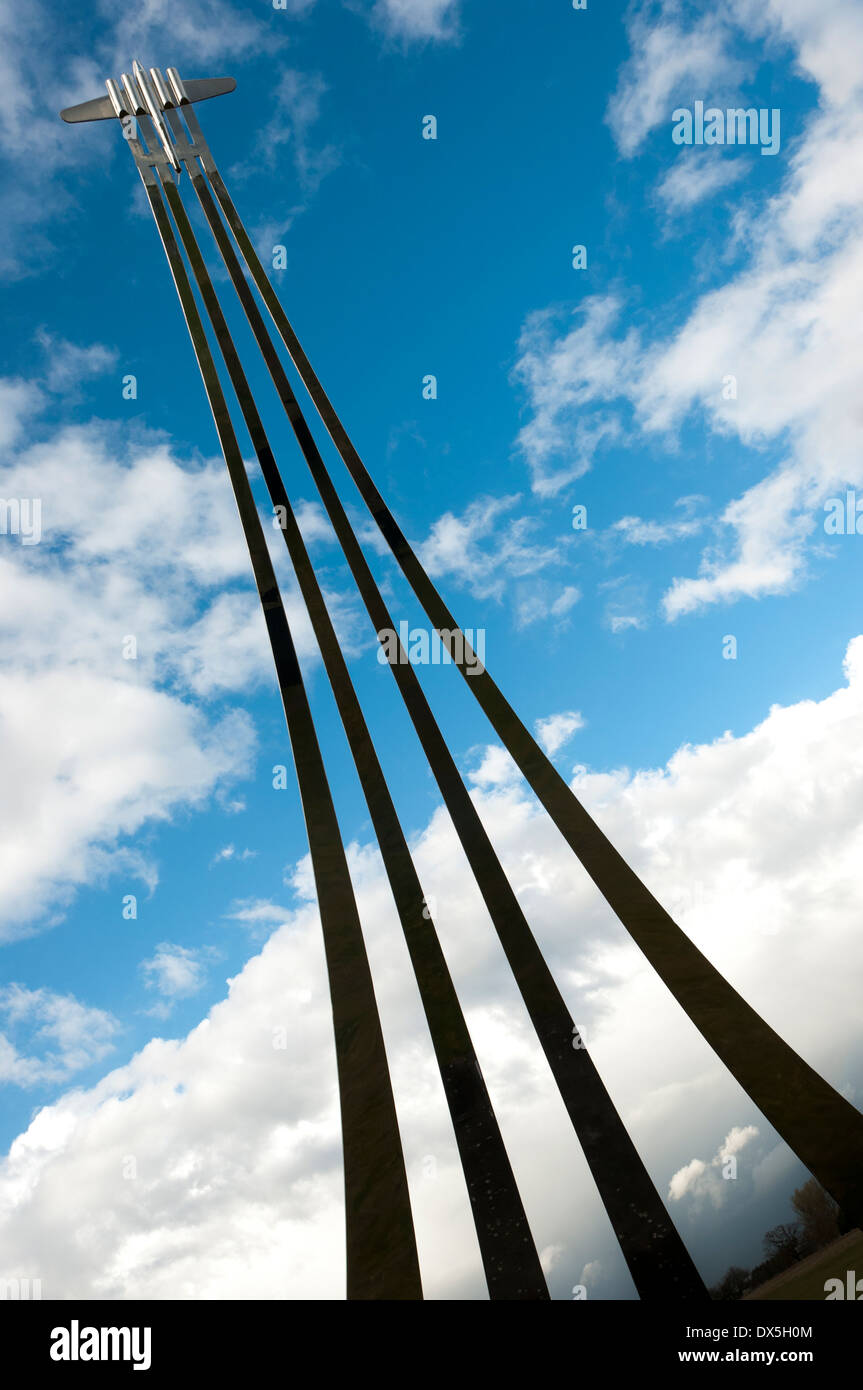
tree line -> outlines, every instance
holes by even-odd
[[[722,1279],[709,1289],[714,1300],[737,1300],[806,1257],[836,1240],[841,1235],[838,1206],[815,1179],[811,1178],[792,1194],[790,1201],[798,1219],[772,1227],[763,1237],[765,1259],[751,1270],[736,1266],[729,1267]]]

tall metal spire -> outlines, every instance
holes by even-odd
[[[345,1156],[349,1298],[422,1297],[406,1175],[371,973],[336,816],[289,629],[228,408],[179,246],[185,251],[274,506],[285,516],[284,537],[358,771],[416,977],[454,1128],[491,1298],[546,1298],[548,1294],[530,1228],[456,993],[386,781],[252,392],[180,195],[179,176],[185,168],[332,524],[370,620],[381,639],[395,628],[251,290],[256,287],[285,349],[377,526],[481,708],[550,817],[631,936],[693,1022],[763,1113],[842,1208],[846,1224],[863,1223],[863,1117],[779,1037],[683,933],[593,821],[484,670],[370,477],[288,321],[211,155],[192,104],[234,89],[233,78],[183,80],[175,68],[148,70],[136,61],[119,82],[107,80],[108,95],[61,112],[67,122],[136,117],[140,133],[129,140],[179,295],[235,494],[269,631],[295,760],[315,876],[332,995]],[[392,673],[479,887],[641,1298],[706,1299],[701,1279],[578,1033],[409,662],[398,643]]]

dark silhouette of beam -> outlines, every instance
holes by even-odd
[[[291,633],[236,436],[182,257],[162,200],[153,165],[165,176],[168,163],[151,136],[149,155],[138,139],[129,140],[174,281],[200,369],[239,512],[271,644],[293,754],[309,842],[318,899],[332,1003],[341,1110],[346,1208],[348,1297],[358,1299],[421,1299],[422,1291],[409,1194],[385,1048],[361,926],[333,803]],[[197,278],[207,273],[193,237],[185,248]],[[175,213],[179,196],[168,175],[163,187]],[[139,116],[144,131],[148,118]]]
[[[310,363],[263,268],[209,151],[201,160],[254,283],[321,418],[373,518],[413,590],[494,729],[539,800],[627,931],[708,1043],[780,1135],[839,1204],[846,1225],[863,1225],[863,1116],[783,1040],[717,970],[662,907],[593,820],[509,704],[487,671],[475,667],[474,653],[369,475]],[[184,116],[195,140],[202,136],[195,112],[184,108]]]
[[[707,1298],[704,1286],[577,1031],[571,1017],[469,795],[412,667],[403,658],[401,647],[391,669],[493,921],[635,1283],[642,1298]],[[304,418],[201,175],[193,173],[195,187],[232,280],[376,631],[396,630]],[[194,139],[194,151],[206,166],[212,159],[198,126],[192,127],[188,110],[183,110]],[[284,505],[277,469],[264,473],[275,505]],[[186,147],[173,112],[169,117],[181,159]],[[186,153],[185,164],[192,174],[192,162]]]
[[[491,1299],[548,1299],[548,1290],[506,1150],[467,1027],[424,896],[378,757],[255,401],[209,277],[197,261],[193,269],[273,503],[282,509],[284,538],[314,630],[364,792],[413,965],[454,1128]],[[176,113],[167,112],[177,154],[191,178],[234,283],[246,282]],[[160,176],[186,252],[195,245],[195,237],[176,188],[166,171]]]

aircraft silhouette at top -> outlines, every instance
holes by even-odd
[[[174,151],[162,112],[232,92],[236,87],[236,80],[230,77],[183,80],[175,67],[166,68],[167,82],[158,68],[151,68],[148,74],[141,64],[135,59],[132,74],[122,73],[119,84],[110,78],[106,80],[107,94],[62,110],[59,115],[67,124],[117,118],[123,120],[129,117],[149,116],[172,167],[178,174],[181,167]]]

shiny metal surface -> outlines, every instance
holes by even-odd
[[[108,97],[98,97],[91,100],[66,108],[59,113],[61,118],[68,123],[76,123],[112,119],[116,117],[117,113]],[[236,88],[236,80],[227,76],[222,78],[190,79],[182,84],[188,103],[198,102],[233,92]],[[171,105],[180,104],[174,100],[169,88],[165,87]],[[159,102],[163,109],[166,104],[159,92]]]
[[[139,91],[135,79],[131,74],[123,73],[119,79],[131,114],[138,116],[147,114],[147,109],[142,95]]]
[[[171,91],[177,105],[187,104],[189,100],[185,87],[177,69],[169,66],[166,70],[166,74]]]
[[[133,72],[137,87],[143,99],[159,140],[172,168],[179,174],[181,167],[173,149],[166,124],[148,75],[136,59],[133,63]]]

